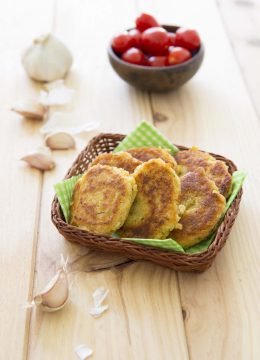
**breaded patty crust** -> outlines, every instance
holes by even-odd
[[[136,182],[138,191],[136,197],[129,214],[122,228],[118,232],[121,237],[130,238],[155,238],[162,239],[166,238],[171,230],[176,227],[179,220],[178,208],[180,191],[180,180],[171,166],[160,159],[153,159],[145,162],[136,169],[133,175]]]
[[[73,195],[71,210],[72,217],[71,224],[88,231],[100,234],[111,234],[124,224],[136,195],[137,189],[136,183],[134,177],[124,170],[114,167],[103,165],[96,165],[88,169],[88,170],[76,184]]]
[[[174,158],[169,152],[167,149],[164,149],[156,147],[141,147],[139,148],[135,148],[127,150],[128,154],[129,153],[135,158],[142,162],[146,162],[152,159],[160,159],[167,163],[169,163],[172,167],[172,168],[176,170],[177,164]]]
[[[185,248],[187,248],[198,243],[210,235],[218,223],[224,211],[226,202],[225,197],[219,193],[218,189],[214,182],[207,177],[204,169],[200,168],[193,172],[189,172],[181,177],[181,189],[180,202],[186,207],[179,224],[182,224],[182,229],[175,229],[170,233],[170,237],[177,241],[179,243]]]
[[[183,175],[190,171],[193,171],[201,167],[205,170],[208,177],[215,182],[221,194],[225,196],[226,198],[230,195],[232,183],[232,177],[228,170],[227,165],[222,161],[217,160],[209,154],[201,151],[194,147],[188,150],[180,151],[174,156],[179,166],[179,174]]]
[[[129,173],[133,173],[136,167],[141,164],[141,161],[139,161],[129,154],[130,153],[124,152],[119,152],[117,153],[105,153],[101,154],[94,159],[90,166],[93,166],[98,164],[103,165],[113,166],[119,168],[121,168],[129,172]]]
[[[213,181],[214,181],[219,190],[220,193],[227,198],[228,198],[231,192],[232,188],[232,177],[228,170],[228,166],[222,161],[217,160],[212,164],[210,165],[206,172],[208,177]]]

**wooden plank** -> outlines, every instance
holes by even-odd
[[[163,95],[152,94],[152,106],[155,113],[160,113],[167,119],[163,122],[157,122],[157,126],[176,143],[186,145],[197,145],[204,149],[223,154],[232,159],[248,173],[240,213],[227,245],[217,258],[212,268],[201,275],[187,274],[179,274],[179,281],[181,292],[181,301],[186,315],[185,326],[191,359],[260,359],[260,349],[258,337],[260,329],[260,315],[258,303],[259,293],[259,263],[258,247],[260,235],[258,216],[260,208],[257,200],[260,194],[259,182],[260,172],[257,155],[260,150],[259,136],[260,132],[258,121],[242,79],[214,1],[203,0],[195,2],[187,1],[178,1],[154,1],[152,5],[139,1],[139,8],[155,14],[164,23],[176,23],[198,28],[206,47],[206,57],[201,69],[191,82],[178,91]]]
[[[258,1],[254,0],[243,0],[229,1],[218,0],[219,9],[221,14],[234,51],[242,72],[255,108],[259,118],[260,116],[260,107],[259,103],[260,85],[260,71],[259,67],[260,57],[260,39],[259,35],[260,31],[260,5]]]
[[[93,348],[96,359],[156,359],[160,358],[169,359],[188,359],[176,274],[166,269],[144,263],[132,264],[122,268],[118,267],[113,270],[85,273],[85,267],[91,259],[92,254],[87,253],[81,264],[70,274],[71,286],[71,300],[69,305],[57,314],[43,314],[33,310],[31,326],[29,359],[73,359],[74,346],[84,342]],[[74,70],[66,81],[77,90],[73,110],[76,116],[85,116],[90,120],[97,119],[101,124],[101,131],[128,133],[143,117],[151,122],[151,110],[147,94],[132,89],[122,82],[113,72],[108,63],[105,49],[112,34],[130,25],[136,13],[132,3],[126,4],[116,0],[112,2],[100,1],[88,3],[79,0],[72,2],[63,0],[58,3],[55,24],[55,32],[69,44],[75,56]],[[50,206],[53,195],[53,184],[61,179],[78,151],[89,138],[78,140],[78,149],[70,152],[55,152],[58,166],[55,171],[45,173],[44,180],[36,269],[35,290],[41,288],[54,273],[56,263],[62,253],[74,259],[83,254],[83,248],[67,243],[60,237],[50,221]],[[93,319],[88,313],[91,302],[91,294],[97,286],[105,286],[110,290],[109,301],[110,310],[99,319]],[[114,16],[115,8],[120,16]]]
[[[10,112],[11,106],[21,98],[36,96],[39,87],[29,81],[21,65],[21,54],[25,47],[29,44],[33,37],[49,30],[52,19],[52,3],[41,1],[36,2],[27,0],[2,3],[0,17],[1,26],[0,39],[1,63],[0,74],[1,80],[0,139],[0,150],[1,154],[0,165],[2,170],[0,195],[1,207],[0,225],[1,229],[0,281],[2,290],[0,303],[1,307],[0,316],[0,337],[1,341],[0,354],[0,359],[21,359],[26,353],[26,349],[28,326],[28,318],[25,306],[32,286],[31,277],[31,266],[34,262],[36,231],[38,220],[42,175],[38,170],[32,170],[18,162],[19,158],[34,147],[39,145],[41,141],[38,130],[40,125],[36,122],[22,119],[16,114]]]

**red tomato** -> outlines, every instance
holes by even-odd
[[[168,32],[168,45],[171,46],[176,46],[176,34],[174,33]]]
[[[141,44],[141,33],[140,31],[136,29],[133,29],[128,32],[128,33],[130,37],[131,47],[135,47],[140,48]]]
[[[191,54],[190,51],[181,47],[175,47],[171,46],[170,48],[169,46],[169,53],[167,61],[168,61],[168,65],[174,65],[182,63],[186,61],[191,58]]]
[[[147,29],[153,27],[159,26],[159,25],[155,18],[149,14],[143,13],[138,17],[137,17],[135,22],[136,24],[136,28],[140,31],[142,32]]]
[[[180,46],[190,50],[193,50],[198,49],[201,43],[200,38],[197,32],[198,31],[183,28],[179,28],[176,32],[175,46]]]
[[[112,48],[113,48],[115,52],[120,53],[120,54],[124,52],[131,47],[131,39],[130,35],[126,32],[119,34],[113,38],[112,43]]]
[[[130,63],[140,65],[147,65],[147,62],[145,56],[141,50],[136,48],[132,47],[122,54],[122,60],[123,60]]]
[[[145,53],[153,55],[163,55],[167,54],[168,42],[168,38],[167,31],[161,27],[153,27],[144,31],[141,36],[142,49]]]
[[[150,66],[155,67],[160,67],[167,66],[167,57],[165,56],[153,56],[149,58],[148,61],[150,65]]]

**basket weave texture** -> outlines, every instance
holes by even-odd
[[[195,254],[188,254],[175,252],[133,243],[106,235],[98,235],[81,229],[65,222],[57,197],[53,199],[51,214],[52,221],[58,230],[68,241],[80,244],[89,248],[102,250],[114,253],[119,253],[133,260],[147,260],[173,269],[177,271],[202,272],[209,268],[212,264],[215,257],[225,244],[239,210],[239,206],[242,194],[242,189],[241,189],[226,214],[218,229],[214,240],[207,250],[201,253]],[[91,140],[85,149],[79,155],[72,165],[67,174],[66,178],[81,174],[86,171],[90,163],[100,154],[106,152],[112,152],[117,145],[124,139],[125,135],[117,134],[100,134]],[[222,156],[210,153],[217,159],[224,161],[227,165],[231,174],[237,169],[234,163],[230,160]],[[180,150],[186,150],[186,147],[177,145]]]

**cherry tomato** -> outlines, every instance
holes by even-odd
[[[180,46],[190,50],[193,50],[198,49],[201,43],[200,38],[197,32],[198,31],[183,28],[179,28],[176,32],[175,46]]]
[[[168,61],[168,65],[174,65],[182,63],[186,61],[191,58],[191,54],[190,51],[181,47],[175,47],[171,46],[170,48],[169,46],[169,53],[167,61]]]
[[[132,47],[122,54],[122,60],[123,60],[130,63],[140,65],[147,65],[147,62],[144,53],[139,49]]]
[[[130,37],[131,47],[135,47],[140,48],[141,44],[141,33],[140,31],[136,29],[133,29],[128,32],[128,33]]]
[[[144,13],[143,13],[138,17],[137,17],[135,22],[136,24],[136,28],[140,31],[142,32],[149,28],[154,27],[160,26],[159,25],[159,24],[154,17],[148,14]]]
[[[150,65],[150,66],[155,67],[160,67],[167,66],[167,57],[165,56],[153,56],[149,58],[148,61]]]
[[[176,34],[171,32],[168,32],[168,45],[171,46],[176,46]]]
[[[168,42],[168,38],[167,31],[161,27],[153,27],[144,31],[141,36],[142,49],[145,53],[153,55],[163,55],[167,54]]]
[[[131,39],[130,35],[126,32],[119,34],[113,38],[112,43],[112,47],[114,50],[116,52],[120,54],[124,52],[131,47]]]

